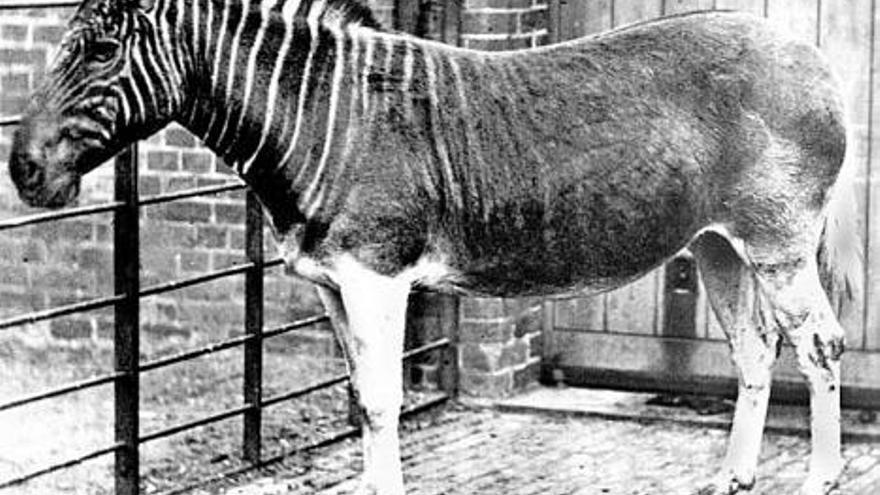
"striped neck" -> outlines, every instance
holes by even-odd
[[[243,0],[236,2],[194,1],[194,17],[204,19],[191,35],[193,40],[197,87],[193,104],[184,124],[239,173],[258,194],[281,232],[317,214],[327,179],[336,163],[344,162],[347,134],[355,130],[353,123],[370,110],[363,91],[357,91],[363,84],[365,58],[360,40],[375,33],[375,22],[358,4],[337,0]]]

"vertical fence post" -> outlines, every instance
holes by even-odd
[[[244,413],[243,438],[243,453],[246,460],[252,463],[259,463],[261,458],[262,389],[263,345],[262,336],[264,320],[263,309],[264,292],[263,279],[264,275],[263,222],[261,207],[253,192],[248,191],[246,198],[246,260],[254,265],[245,273],[245,330],[247,335],[253,337],[244,345],[244,402],[252,407]]]
[[[139,453],[138,448],[139,426],[139,292],[140,288],[139,273],[139,223],[137,145],[132,145],[123,151],[115,160],[115,199],[123,204],[114,213],[114,279],[115,293],[125,297],[115,305],[114,351],[116,372],[123,374],[114,382],[115,406],[115,441],[122,446],[115,454],[115,479],[116,495],[137,495],[139,488]]]

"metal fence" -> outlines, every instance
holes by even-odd
[[[242,452],[248,465],[233,472],[219,473],[218,477],[229,476],[280,460],[294,453],[321,447],[357,435],[359,428],[355,419],[350,428],[312,444],[268,458],[262,455],[261,423],[264,409],[348,381],[348,374],[341,374],[308,386],[270,397],[262,397],[263,341],[329,321],[327,315],[317,315],[274,328],[263,328],[263,278],[264,270],[284,264],[281,258],[265,259],[263,248],[263,214],[252,192],[246,194],[245,263],[193,277],[141,288],[139,273],[140,258],[139,211],[141,207],[196,197],[244,190],[245,186],[238,181],[216,186],[197,188],[142,198],[138,195],[138,172],[137,145],[132,145],[115,159],[114,201],[19,217],[0,222],[0,233],[44,223],[104,213],[113,214],[114,295],[56,307],[0,320],[0,331],[83,312],[112,307],[114,311],[114,372],[42,391],[0,404],[0,412],[108,384],[114,385],[115,443],[7,480],[0,480],[0,491],[105,455],[114,455],[115,494],[130,495],[139,493],[139,445],[238,416],[243,417]],[[140,299],[242,274],[245,278],[244,335],[160,359],[143,362],[139,360],[139,319]],[[196,420],[142,435],[139,425],[139,382],[141,374],[218,352],[244,347],[243,405]],[[403,414],[415,413],[443,403],[455,394],[457,385],[455,348],[447,337],[406,352],[403,359],[411,360],[439,350],[439,386],[443,394],[405,410]],[[0,2],[0,13],[12,9],[74,7],[79,1],[33,1],[27,2]],[[16,126],[20,120],[18,116],[0,117],[0,127]]]

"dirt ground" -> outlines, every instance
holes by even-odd
[[[612,405],[626,404],[629,419],[623,421],[607,411],[598,416],[536,412],[527,397],[507,409],[495,403],[465,406],[453,403],[403,422],[405,474],[409,495],[601,495],[689,494],[713,474],[723,455],[726,438],[726,413],[716,415],[702,425],[665,420],[677,414],[655,405],[636,411],[631,404],[615,399]],[[351,439],[284,459],[262,469],[212,482],[206,480],[246,466],[240,457],[241,420],[236,418],[145,445],[141,457],[144,494],[175,493],[199,495],[277,495],[300,494],[345,495],[353,493],[361,466],[358,441]],[[0,480],[109,444],[112,440],[112,400],[109,386],[0,413]],[[232,350],[142,377],[142,433],[189,421],[241,404],[241,352]],[[0,401],[100,373],[109,366],[109,353],[92,350],[34,351],[0,345]],[[339,386],[266,410],[264,432],[266,458],[348,430],[346,390]],[[766,434],[756,494],[793,494],[805,475],[808,441],[802,435]],[[111,458],[106,457],[0,493],[4,495],[111,495]],[[265,395],[270,396],[332,376],[344,370],[341,360],[268,352],[265,359]],[[880,494],[880,434],[845,442],[847,469],[839,494]],[[568,402],[591,404],[573,391],[548,391]],[[540,390],[532,402],[547,403],[547,390]],[[409,404],[429,398],[426,394],[409,394]]]
[[[713,474],[723,455],[726,433],[723,429],[664,422],[644,422],[629,420],[613,420],[591,417],[505,412],[489,409],[450,408],[438,417],[410,421],[403,437],[404,468],[408,495],[647,495],[690,494]],[[361,464],[357,442],[351,441],[313,454],[306,469],[302,461],[279,467],[255,480],[240,481],[238,486],[218,485],[191,492],[198,495],[278,495],[295,494],[348,495],[354,493]],[[768,434],[765,439],[758,482],[752,493],[759,495],[794,494],[805,476],[808,442],[803,436]],[[880,444],[868,441],[846,442],[845,453],[847,469],[838,494],[869,495],[880,493]]]
[[[102,386],[0,413],[0,479],[5,479],[112,444],[113,434],[112,386]],[[242,352],[234,349],[166,369],[145,373],[141,382],[141,433],[145,434],[242,405]],[[241,465],[241,418],[235,418],[143,445],[141,457],[142,485],[145,493],[155,493],[182,486]],[[0,402],[106,372],[110,367],[111,352],[92,348],[35,350],[7,343],[0,351]],[[289,450],[301,444],[307,444],[347,427],[347,394],[343,385],[265,409],[263,432],[266,452]],[[292,390],[345,372],[341,360],[294,354],[267,352],[264,359],[264,393],[266,397]],[[17,494],[110,494],[112,485],[112,456],[107,456],[3,492]]]

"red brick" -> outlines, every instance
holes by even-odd
[[[207,272],[210,268],[210,254],[202,251],[187,251],[180,254],[180,267],[183,272]]]
[[[217,220],[218,223],[237,224],[244,224],[246,212],[243,205],[225,204],[215,204],[214,207]]]
[[[529,339],[530,353],[530,357],[543,357],[544,341],[544,336],[541,334],[534,334]]]
[[[30,78],[28,74],[4,74],[0,79],[0,85],[4,94],[27,94],[30,90]]]
[[[90,320],[77,319],[73,319],[53,320],[50,325],[50,334],[55,338],[66,340],[79,340],[90,339],[93,334],[93,326]]]
[[[171,177],[167,182],[167,187],[165,188],[167,192],[172,192],[184,190],[191,189],[195,188],[197,182],[195,177],[191,176],[183,176],[181,177]]]
[[[533,3],[533,0],[467,0],[466,9],[523,9],[532,7]]]
[[[511,368],[525,364],[529,357],[530,347],[527,341],[517,340],[503,348],[497,364],[499,370],[500,369]]]
[[[529,388],[538,384],[540,379],[541,365],[541,361],[534,361],[523,367],[514,371],[513,374],[513,386],[516,391],[520,391]]]
[[[487,398],[499,398],[509,396],[513,390],[513,372],[509,370],[505,370],[495,374],[460,372],[460,390],[462,394]]]
[[[143,323],[141,326],[143,332],[162,339],[173,338],[182,338],[187,339],[191,337],[192,333],[190,329],[178,325],[165,323]]]
[[[460,310],[462,318],[497,318],[507,316],[507,311],[505,307],[504,299],[498,298],[465,297],[461,299],[460,306]]]
[[[206,225],[197,227],[197,232],[196,243],[200,246],[208,248],[225,248],[227,245],[227,238],[228,228],[221,226]]]
[[[211,219],[211,204],[192,201],[179,201],[164,205],[161,209],[160,217],[170,221],[193,222],[209,223]]]
[[[169,146],[184,148],[191,148],[196,146],[197,142],[194,136],[184,129],[174,126],[176,127],[169,127],[165,132],[165,143]]]
[[[165,171],[177,171],[179,168],[179,153],[172,151],[149,151],[147,154],[147,167],[150,170]]]
[[[544,313],[543,312],[543,308],[539,306],[528,309],[519,315],[515,324],[515,336],[518,338],[530,333],[540,332],[542,330]]]
[[[140,173],[138,180],[139,184],[139,192],[141,196],[151,196],[161,194],[161,182],[158,176],[148,175],[144,173]]]
[[[490,372],[495,371],[492,361],[480,344],[468,343],[462,343],[459,347],[459,359],[462,370],[467,370],[471,372]]]
[[[182,168],[184,171],[196,173],[207,173],[211,171],[212,163],[211,165],[212,156],[205,152],[185,151],[182,155]]]
[[[45,50],[37,49],[5,48],[0,48],[0,65],[6,66],[13,65],[27,65],[41,67],[45,64],[46,54]]]
[[[502,319],[488,320],[464,320],[460,322],[460,341],[465,342],[490,343],[490,342],[499,343],[507,342],[513,338],[513,322],[507,318]]]
[[[56,45],[60,43],[66,30],[66,26],[35,26],[33,37],[35,43],[45,43],[53,45]]]
[[[28,283],[28,271],[26,267],[21,265],[4,265],[0,267],[0,284],[11,286],[25,287]]]
[[[22,25],[7,24],[7,25],[0,26],[0,35],[4,40],[18,42],[22,42],[26,41],[28,34],[28,26]]]
[[[214,253],[212,257],[212,268],[215,270],[219,270],[246,263],[246,257],[242,254],[230,254]]]
[[[544,30],[548,29],[550,24],[549,19],[549,9],[540,9],[523,12],[520,17],[520,30],[524,33]]]
[[[531,37],[509,37],[493,39],[477,39],[464,37],[464,45],[468,48],[476,50],[492,51],[513,50],[517,50],[530,48],[534,45]]]
[[[0,111],[5,115],[16,114],[23,112],[29,100],[27,96],[23,95],[0,95]]]
[[[519,18],[520,14],[516,12],[507,12],[500,11],[496,12],[465,12],[462,17],[461,26],[461,32],[464,34],[505,34],[518,33]]]

